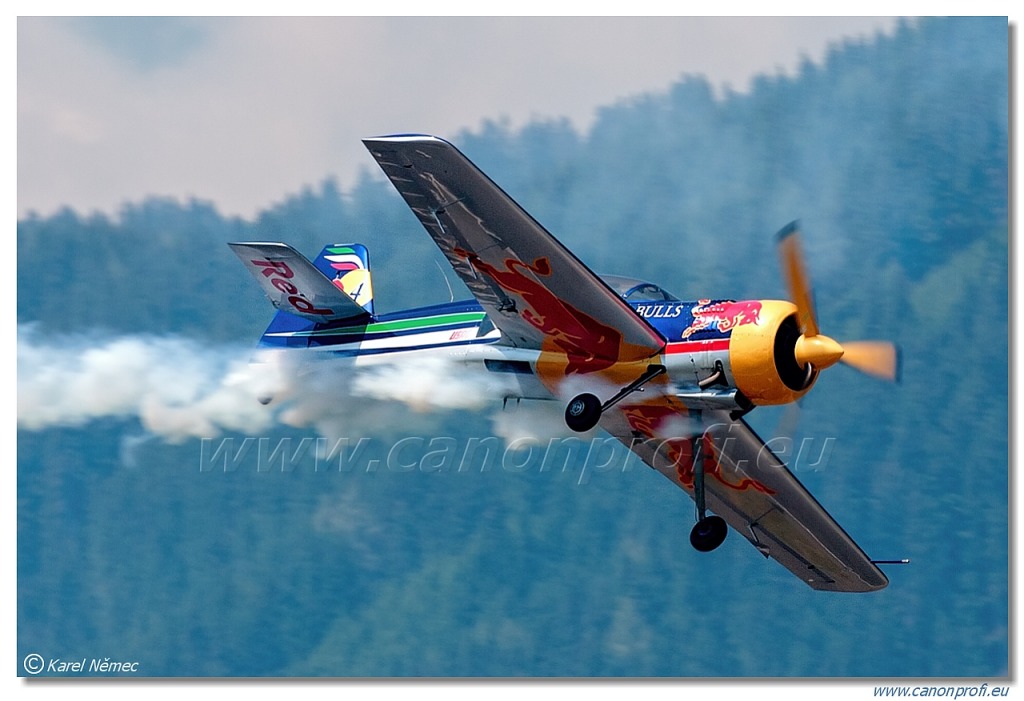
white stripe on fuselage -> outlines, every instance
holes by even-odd
[[[537,362],[541,354],[539,350],[517,348],[500,344],[500,332],[495,330],[483,337],[476,337],[477,327],[434,331],[298,349],[292,352],[310,353],[312,358],[338,356],[351,358],[355,366],[397,363],[418,358],[438,358],[463,365],[468,369],[483,370],[486,360],[526,363],[534,373],[524,374],[490,372],[491,375],[513,375],[518,392],[494,398],[554,399],[535,374]],[[703,344],[691,343],[684,352],[668,352],[652,358],[650,362],[665,364],[674,394],[698,391],[697,383],[711,375],[718,361],[728,370],[728,350],[698,350]],[[575,385],[596,385],[589,389],[605,401],[620,389],[595,377],[591,384],[585,376],[567,378],[570,393]]]

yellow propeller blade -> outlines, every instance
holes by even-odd
[[[799,239],[798,223],[794,221],[782,229],[777,236],[782,269],[789,289],[790,300],[798,307],[798,317],[803,335],[807,337],[817,336],[820,331],[815,314],[810,280],[804,265]]]
[[[893,382],[899,381],[899,352],[894,344],[884,341],[855,341],[843,343],[844,354],[841,359],[844,363],[866,374]]]
[[[816,316],[811,282],[805,266],[801,249],[798,222],[794,221],[778,232],[777,237],[782,270],[787,283],[790,299],[797,308],[798,320],[802,333],[794,348],[795,359],[802,366],[810,366],[817,370],[825,369],[840,361],[868,375],[891,381],[899,381],[900,360],[898,350],[893,343],[882,341],[857,341],[840,344],[827,336],[821,335]]]

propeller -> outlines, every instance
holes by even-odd
[[[792,222],[778,233],[779,253],[791,300],[797,307],[797,314],[801,335],[795,345],[795,359],[801,365],[819,371],[841,362],[865,374],[889,381],[898,381],[900,362],[899,352],[895,345],[886,341],[853,341],[842,344],[821,333],[815,313],[812,287],[804,263],[800,245],[797,222]],[[809,371],[808,380],[812,377]]]

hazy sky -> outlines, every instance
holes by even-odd
[[[154,194],[212,200],[222,212],[247,216],[333,174],[348,189],[360,167],[375,168],[359,138],[394,132],[427,132],[451,138],[457,130],[504,117],[516,126],[534,117],[566,116],[582,130],[589,126],[597,108],[646,91],[662,91],[685,73],[704,75],[716,85],[744,90],[755,73],[793,72],[804,55],[820,62],[830,42],[892,30],[895,20],[880,18],[238,18],[21,18],[17,20],[18,215],[34,210],[46,216],[65,203],[82,212],[116,212],[122,202]]]

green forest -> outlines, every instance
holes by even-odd
[[[514,128],[500,118],[448,138],[593,270],[653,280],[682,298],[779,298],[785,295],[772,235],[790,220],[800,219],[822,330],[837,339],[887,338],[902,346],[903,381],[895,387],[840,368],[828,373],[800,405],[800,436],[837,438],[826,465],[791,465],[802,482],[873,558],[911,558],[911,565],[887,568],[889,588],[863,596],[813,591],[733,533],[714,554],[696,553],[687,542],[695,505],[659,474],[621,454],[617,469],[588,473],[580,461],[553,469],[470,462],[466,470],[449,469],[428,453],[435,437],[463,444],[495,436],[500,400],[476,408],[426,411],[399,401],[352,398],[339,383],[337,415],[353,415],[327,438],[346,439],[333,463],[294,449],[325,439],[315,422],[212,426],[209,435],[163,436],[136,411],[120,408],[31,423],[22,392],[83,350],[126,338],[183,352],[161,382],[185,382],[191,356],[252,349],[274,311],[224,243],[242,240],[286,241],[312,258],[325,243],[359,241],[371,250],[377,313],[441,302],[470,296],[371,158],[352,184],[328,178],[269,206],[252,220],[222,216],[213,202],[155,197],[125,204],[116,214],[63,212],[18,220],[17,660],[39,650],[56,657],[137,660],[142,676],[983,677],[1009,675],[1009,49],[1006,17],[908,20],[891,34],[834,45],[820,64],[806,60],[795,75],[761,75],[748,91],[718,93],[700,76],[684,76],[664,90],[602,107],[586,134],[557,119]],[[239,447],[257,436],[293,447],[270,468]],[[747,419],[766,439],[785,418],[781,410],[757,409]],[[406,454],[397,463],[390,452],[399,440],[419,437]],[[97,400],[116,390],[98,382],[85,390]],[[129,363],[118,376],[134,382],[144,371]],[[235,447],[208,459],[223,437]]]

